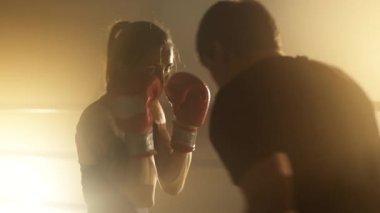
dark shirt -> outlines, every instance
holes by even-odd
[[[379,171],[380,143],[377,124],[372,104],[361,88],[339,69],[302,57],[273,57],[257,63],[222,88],[217,95],[212,113],[210,127],[210,138],[222,161],[228,170],[235,184],[244,173],[252,164],[276,152],[283,152],[287,154],[292,164],[296,197],[300,212],[323,212],[329,209],[337,208],[342,213],[341,203],[346,203],[354,213],[357,208],[362,208],[360,212],[364,213],[371,196],[379,199]],[[359,203],[364,205],[355,205]]]

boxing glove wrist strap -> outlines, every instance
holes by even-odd
[[[127,133],[123,135],[123,141],[130,157],[148,157],[153,155],[157,153],[156,152],[154,148],[153,134],[152,131],[148,131],[150,132],[142,133]]]
[[[172,147],[174,151],[185,152],[192,152],[195,150],[195,146],[197,134],[197,128],[195,127],[191,127],[179,124],[179,123],[175,121],[173,122],[172,143]]]

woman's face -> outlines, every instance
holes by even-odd
[[[162,47],[158,48],[155,48],[149,51],[136,65],[133,69],[133,72],[139,73],[143,75],[151,76],[152,77],[156,77],[160,80],[163,85],[165,81],[174,65],[174,58],[173,47],[169,44],[167,44]]]
[[[137,60],[133,66],[127,66],[121,62],[119,65],[118,70],[119,75],[114,81],[112,89],[111,88],[112,93],[120,95],[133,94],[139,94],[145,91],[154,89],[158,96],[161,94],[163,87],[168,76],[174,64],[174,58],[173,49],[172,45],[169,44],[162,47],[153,48]]]

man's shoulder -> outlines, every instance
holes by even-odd
[[[304,86],[311,82],[315,85],[320,84],[325,81],[335,82],[333,83],[348,85],[360,90],[360,88],[354,80],[338,67],[316,60],[303,56],[298,56],[294,57],[290,56],[277,56],[262,60],[254,64],[249,68],[241,73],[224,88],[220,90],[224,93],[230,93],[227,91],[242,90],[251,90],[258,87],[265,87],[271,88],[279,86],[300,85]]]
[[[244,81],[244,79],[249,79],[253,77],[279,76],[286,76],[293,73],[299,75],[303,75],[308,73],[306,72],[318,72],[322,71],[340,73],[339,75],[345,75],[340,69],[332,65],[316,60],[309,58],[305,56],[276,56],[274,57],[266,58],[254,64],[235,79],[236,82]]]
[[[350,100],[369,104],[369,100],[363,89],[343,71],[336,67],[322,62],[304,57],[298,57],[280,56],[265,59],[253,65],[248,69],[239,74],[237,77],[220,89],[215,99],[214,107],[218,109],[213,111],[223,113],[235,105],[246,105],[250,107],[254,106],[257,110],[260,106],[265,107],[271,107],[274,109],[278,107],[283,110],[279,105],[283,106],[287,104],[291,105],[295,100],[305,105],[311,106],[310,97],[314,97],[323,100],[333,100],[336,102],[340,101],[339,95],[346,94],[348,99]]]
[[[239,98],[240,99],[245,96],[250,96],[250,94],[254,89],[256,87],[262,86],[266,79],[280,78],[281,76],[286,75],[284,70],[292,69],[289,67],[294,67],[295,58],[291,57],[277,56],[275,57],[271,57],[260,61],[254,64],[247,69],[243,71],[227,84],[220,88],[216,97],[217,102],[219,100]],[[303,60],[307,60],[306,58]]]

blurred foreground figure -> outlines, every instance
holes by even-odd
[[[319,212],[380,212],[379,135],[372,104],[360,87],[339,69],[307,58],[286,56],[281,53],[278,33],[274,20],[265,8],[256,1],[245,1],[237,2],[219,1],[208,10],[201,21],[197,36],[197,49],[201,62],[209,71],[220,88],[212,113],[210,131],[211,140],[225,166],[228,170],[234,183],[239,186],[247,201],[249,212],[300,212],[304,213]]]
[[[171,39],[167,33],[153,23],[147,22],[119,22],[114,25],[109,36],[107,66],[107,93],[85,109],[77,126],[76,142],[82,177],[83,192],[89,213],[115,213],[148,212],[148,208],[154,204],[154,197],[157,179],[164,191],[174,195],[180,192],[184,185],[191,161],[191,157],[195,147],[197,128],[202,126],[209,104],[209,91],[207,86],[198,78],[188,73],[181,72],[175,73],[171,72],[174,62],[173,45]],[[175,117],[171,136],[166,127],[166,121],[164,112],[158,100],[164,90],[172,106]]]

